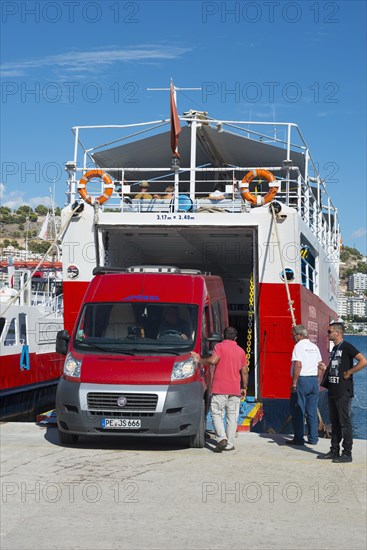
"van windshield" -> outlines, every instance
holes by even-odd
[[[141,353],[177,353],[191,351],[194,346],[197,330],[198,307],[192,304],[156,303],[137,303],[126,302],[122,303],[101,303],[85,304],[77,328],[74,346],[78,349],[102,349],[106,351],[121,353],[128,352]]]

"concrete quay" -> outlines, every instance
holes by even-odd
[[[321,440],[317,446],[292,447],[286,445],[284,436],[271,434],[240,433],[236,441],[236,448],[233,452],[213,453],[210,439],[205,449],[188,449],[176,440],[101,438],[81,438],[75,446],[65,447],[59,446],[56,427],[27,423],[4,423],[0,426],[1,442],[1,550],[44,550],[181,549],[266,549],[358,550],[366,548],[366,441],[355,440],[352,464],[339,464],[317,460],[316,455],[329,449],[330,440]]]

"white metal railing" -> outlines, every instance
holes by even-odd
[[[61,314],[63,309],[63,295],[61,294],[57,296],[53,296],[46,292],[39,291],[32,292],[31,299],[31,306],[40,306],[45,309],[49,311],[49,313],[56,314]]]
[[[229,213],[250,212],[250,206],[238,196],[234,189],[225,195],[224,202],[210,200],[208,191],[199,193],[196,188],[205,185],[213,191],[215,184],[222,183],[229,185],[232,181],[240,181],[248,171],[257,169],[257,166],[196,166],[196,131],[202,125],[209,125],[221,132],[224,128],[251,139],[284,148],[285,154],[285,164],[278,166],[268,165],[261,168],[271,171],[279,180],[279,189],[276,200],[296,209],[301,217],[321,243],[330,258],[338,262],[340,233],[338,213],[327,192],[325,182],[321,177],[304,138],[298,126],[292,123],[280,123],[220,120],[191,115],[179,117],[181,121],[186,121],[191,127],[191,154],[189,166],[180,166],[175,170],[172,166],[152,167],[151,168],[134,166],[135,180],[124,181],[124,173],[132,167],[103,167],[105,171],[116,177],[122,177],[124,185],[130,185],[130,195],[134,193],[138,182],[149,172],[151,188],[156,184],[174,185],[174,201],[167,201],[156,196],[152,201],[126,202],[124,194],[115,192],[108,202],[103,205],[104,210],[128,212],[181,212],[180,197],[189,197],[192,205],[189,211],[199,213],[210,208],[221,208]],[[77,181],[88,168],[95,167],[92,154],[101,149],[130,140],[143,133],[154,132],[170,123],[169,119],[144,123],[120,125],[86,126],[74,127],[75,140],[73,161],[66,164],[69,176],[67,196],[71,204],[77,199]],[[114,130],[124,131],[136,128],[135,132],[109,140],[91,147],[85,146],[81,140],[81,132],[93,130]],[[292,164],[291,157],[293,151],[303,154],[305,159],[305,170],[301,172],[298,166]],[[92,193],[97,196],[102,193],[102,185]],[[286,173],[286,179],[280,179],[280,172]],[[78,164],[80,150],[82,154],[81,163]],[[258,195],[263,195],[267,192],[259,190]],[[157,177],[151,177],[152,173],[157,173]],[[181,187],[185,187],[186,192],[182,192]]]

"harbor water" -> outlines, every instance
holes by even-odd
[[[352,414],[353,434],[355,439],[367,439],[367,366],[366,368],[354,375],[354,398],[352,404]],[[344,339],[353,345],[362,353],[367,357],[367,336],[351,335],[346,335]]]

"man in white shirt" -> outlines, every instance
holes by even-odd
[[[292,328],[292,337],[296,344],[293,350],[291,372],[292,381],[290,399],[290,406],[292,414],[292,421],[294,432],[294,439],[286,442],[287,444],[296,445],[304,445],[304,420],[305,414],[308,430],[308,443],[312,445],[316,445],[318,441],[318,418],[317,413],[319,392],[318,373],[318,368],[323,369],[325,366],[322,360],[319,348],[308,339],[307,329],[302,325],[297,325]]]

